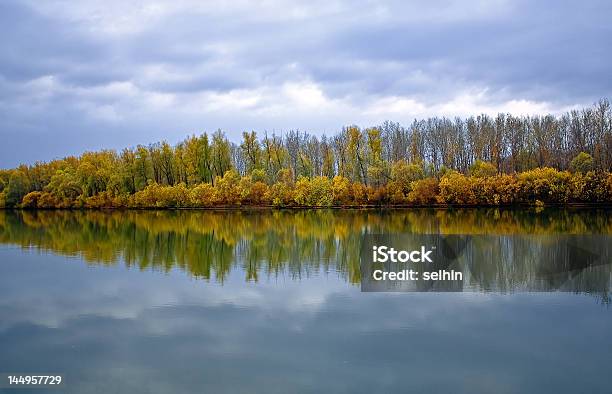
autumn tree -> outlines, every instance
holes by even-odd
[[[213,174],[215,181],[220,177],[224,176],[227,171],[231,169],[231,153],[230,144],[223,132],[219,129],[213,134],[212,147],[212,164]]]
[[[261,158],[262,160],[262,154],[260,144],[254,131],[250,132],[243,132],[243,141],[240,146],[241,152],[244,158],[245,166],[245,173],[249,175],[254,170],[262,168]]]

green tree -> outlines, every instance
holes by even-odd
[[[254,170],[262,168],[261,159],[262,154],[261,149],[256,133],[253,130],[251,133],[243,132],[243,141],[240,146],[241,152],[244,158],[245,164],[245,173],[250,174]]]
[[[213,134],[212,147],[212,166],[215,183],[217,178],[221,178],[227,171],[231,169],[231,153],[230,144],[223,132],[219,129]]]
[[[8,184],[4,191],[4,204],[10,207],[15,206],[20,203],[22,199],[30,190],[30,186],[27,178],[25,174],[22,170],[16,170],[11,172],[8,180]]]
[[[474,164],[470,167],[469,171],[471,176],[478,177],[488,177],[493,176],[497,174],[497,170],[493,164],[480,160],[476,160]]]
[[[585,152],[581,152],[570,162],[570,168],[572,172],[581,173],[585,173],[593,170],[594,166],[594,162],[593,157],[589,154]]]

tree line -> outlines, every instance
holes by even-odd
[[[560,116],[515,116],[508,114],[472,116],[466,119],[438,117],[415,121],[408,127],[391,122],[363,129],[353,125],[345,127],[335,135],[318,137],[307,132],[293,131],[280,135],[245,131],[239,143],[230,142],[222,131],[191,136],[174,146],[164,142],[117,151],[105,150],[0,171],[0,207],[44,208],[119,207],[204,207],[250,205],[297,206],[398,205],[460,204],[465,205],[498,205],[532,203],[610,202],[612,198],[612,111],[608,100],[602,99],[592,107],[571,111]]]

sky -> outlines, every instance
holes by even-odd
[[[182,0],[162,1],[84,0],[77,2],[65,0],[3,0],[0,4],[0,169],[104,148],[117,149],[164,140],[174,144],[189,135],[223,129],[232,141],[239,141],[243,130],[281,134],[293,128],[319,135],[337,133],[344,125],[374,126],[388,119],[408,125],[416,118],[435,116],[462,116],[507,112],[526,115],[562,112],[591,105],[602,97],[612,98],[612,2],[605,0],[565,1],[494,0],[356,1],[315,0],[301,1],[214,1]]]

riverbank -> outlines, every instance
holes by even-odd
[[[424,205],[367,205],[319,206],[291,206],[259,205],[216,206],[202,207],[158,207],[154,206],[146,207],[86,207],[0,207],[0,211],[214,211],[279,211],[283,210],[294,211],[323,210],[346,211],[360,210],[367,211],[374,210],[385,211],[419,209],[445,210],[454,209],[484,209],[495,208],[512,210],[513,209],[531,209],[537,211],[547,208],[580,209],[605,209],[612,208],[612,202],[602,202],[600,203],[572,203],[526,204],[486,205],[446,205],[442,204]]]
[[[538,168],[515,174],[467,175],[450,170],[437,177],[424,177],[412,180],[408,177],[396,177],[385,184],[367,185],[339,176],[332,177],[299,177],[296,181],[288,174],[272,185],[248,176],[241,176],[232,169],[211,183],[164,185],[153,182],[133,193],[128,193],[112,188],[93,193],[87,188],[65,190],[51,182],[41,190],[31,191],[21,197],[8,201],[4,192],[0,196],[0,208],[47,209],[53,208],[68,209],[134,208],[138,209],[157,208],[171,208],[232,209],[244,207],[253,208],[339,208],[481,207],[542,206],[603,206],[612,204],[612,173],[603,171],[571,172],[547,168]]]

